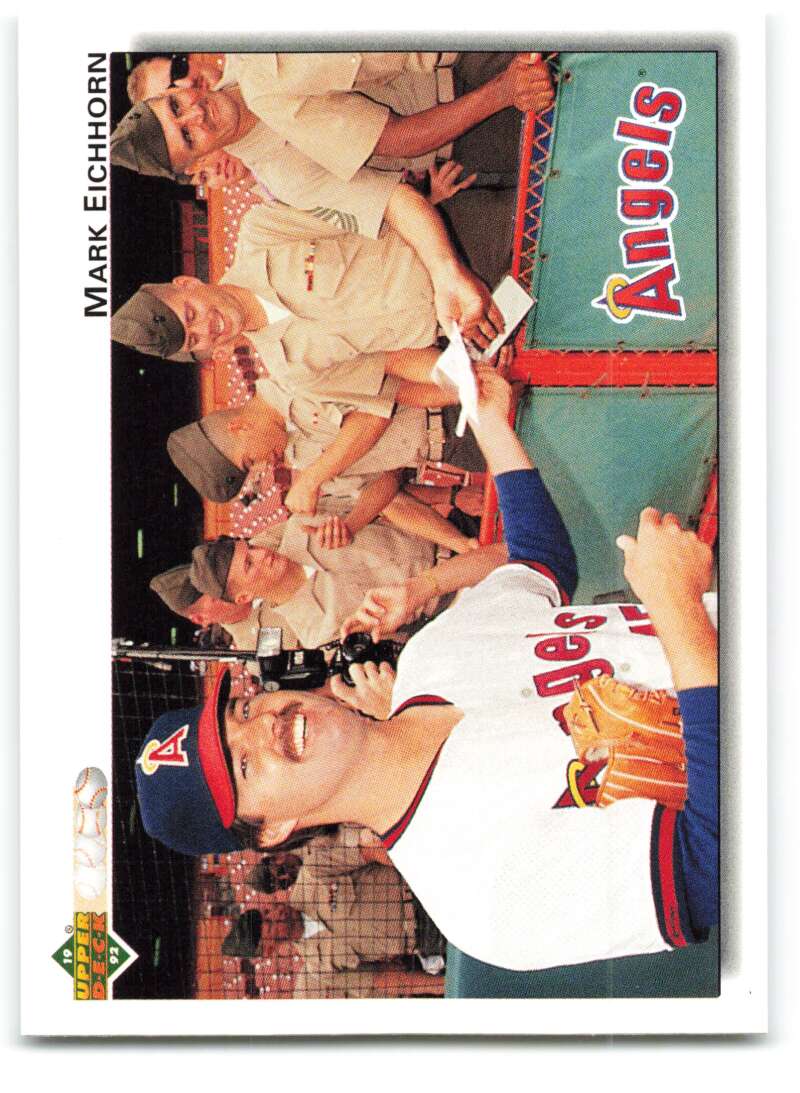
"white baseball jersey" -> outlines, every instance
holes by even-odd
[[[575,684],[604,672],[652,688],[672,687],[667,663],[644,609],[636,605],[560,606],[557,588],[548,577],[519,563],[499,568],[415,636],[400,656],[392,711],[432,695],[463,709],[464,717],[451,732],[407,812],[382,839],[395,864],[446,938],[467,954],[488,963],[522,971],[660,951],[693,940],[680,890],[676,891],[672,836],[676,814],[645,800],[625,800],[603,810],[592,808],[600,765],[579,762],[561,715]]]

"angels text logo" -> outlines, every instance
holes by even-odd
[[[624,184],[617,189],[617,215],[625,227],[619,238],[623,266],[634,274],[613,273],[607,278],[601,296],[591,302],[593,307],[604,310],[615,323],[629,323],[637,314],[681,321],[685,319],[684,300],[675,290],[680,274],[670,226],[679,211],[678,197],[668,185],[673,169],[671,151],[677,128],[685,116],[686,100],[679,90],[641,82],[633,91],[630,104],[632,117],[617,117],[613,137],[625,145],[618,162],[619,176]]]

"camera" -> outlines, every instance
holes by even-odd
[[[386,662],[395,668],[402,644],[387,640],[373,642],[368,634],[359,632],[350,634],[341,642],[335,641],[316,649],[303,648],[282,650],[282,629],[268,627],[259,630],[256,658],[259,665],[262,686],[268,691],[283,690],[308,690],[322,687],[329,676],[341,675],[347,686],[354,686],[349,669],[352,664],[377,663]],[[333,655],[327,660],[324,653],[332,651]]]
[[[386,640],[374,643],[368,634],[361,632],[350,633],[336,648],[328,669],[330,674],[340,674],[347,685],[352,687],[354,684],[350,676],[349,669],[352,664],[375,663],[387,662],[392,668],[396,667],[397,658],[402,648],[401,644]]]

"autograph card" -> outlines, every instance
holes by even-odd
[[[738,731],[754,702],[722,677],[723,766],[730,803],[718,832],[717,594],[738,602],[729,646],[761,608],[722,582],[717,497],[739,479],[718,453],[719,391],[735,418],[738,358],[761,359],[759,307],[719,322],[719,283],[736,297],[732,256],[719,244],[734,215],[732,150],[717,135],[742,126],[731,36],[581,40],[566,23],[500,51],[489,41],[372,38],[355,53],[341,39],[313,49],[302,40],[202,41],[203,52],[181,52],[187,41],[110,15],[88,35],[24,26],[20,41],[23,615],[22,726],[23,1031],[28,1034],[612,1033],[760,1031],[764,1028],[761,814],[740,798],[738,771],[764,769],[758,745]],[[525,300],[508,377],[479,398],[471,373],[460,380],[475,428],[458,429],[459,396],[430,374],[453,327],[463,369],[486,348],[486,289],[506,278]],[[44,103],[35,72],[63,73],[48,170],[35,136]],[[40,579],[54,534],[60,554],[56,643],[52,577]],[[739,180],[756,221],[763,206],[758,171]],[[758,436],[760,391],[749,392],[748,424]],[[761,30],[747,28],[751,65]],[[759,565],[760,541],[746,544],[749,562]]]

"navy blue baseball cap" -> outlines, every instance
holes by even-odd
[[[160,717],[153,725],[136,761],[137,792],[142,820],[149,835],[174,850],[189,855],[232,852],[242,849],[242,840],[231,830],[236,814],[235,791],[224,742],[224,714],[230,691],[230,675],[226,669],[219,674],[211,694],[204,705],[185,710],[172,711]]]

